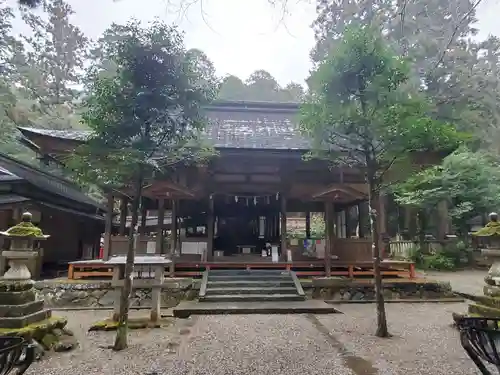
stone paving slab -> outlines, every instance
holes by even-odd
[[[327,314],[338,313],[338,310],[323,301],[315,300],[308,300],[304,301],[280,301],[258,302],[208,302],[186,301],[182,302],[172,310],[175,317],[184,318],[193,315],[212,315],[235,314],[298,314],[302,313]]]

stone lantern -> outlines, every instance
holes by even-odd
[[[484,255],[492,260],[492,264],[485,279],[486,284],[497,292],[492,294],[500,295],[500,223],[498,214],[493,212],[489,214],[489,221],[487,225],[476,232],[472,234],[477,237],[488,237],[488,243],[487,248],[481,251]],[[490,294],[486,292],[486,287],[485,290],[485,294]]]
[[[32,218],[32,214],[26,211],[22,216],[21,222],[4,232],[0,232],[1,235],[10,240],[10,245],[9,250],[2,251],[2,256],[6,259],[10,268],[7,271],[3,276],[3,280],[27,280],[31,279],[31,274],[28,265],[36,263],[39,254],[35,247],[35,242],[47,239],[50,235],[44,235],[41,229],[37,227],[31,222]]]
[[[482,250],[483,254],[492,260],[492,265],[484,279],[486,284],[483,289],[484,295],[472,295],[464,293],[459,294],[475,303],[469,304],[467,316],[500,317],[500,226],[499,215],[493,212],[489,214],[489,220],[488,224],[476,232],[471,235],[478,237],[488,238],[488,243],[487,248]],[[454,313],[453,317],[456,323],[466,315]]]
[[[35,345],[37,353],[41,354],[45,350],[63,351],[72,349],[76,343],[70,331],[64,328],[67,323],[66,319],[52,316],[52,311],[44,307],[44,301],[37,299],[36,293],[28,264],[36,259],[39,255],[34,246],[37,241],[44,240],[49,237],[31,222],[32,215],[27,212],[22,215],[22,221],[4,232],[0,232],[0,235],[4,236],[10,240],[10,249],[2,252],[3,257],[6,258],[10,267],[0,280],[0,335],[5,336],[20,336]]]

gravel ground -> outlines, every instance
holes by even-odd
[[[130,332],[130,348],[118,354],[102,347],[112,344],[114,332],[85,333],[90,323],[107,317],[110,312],[70,312],[65,314],[69,319],[69,327],[74,330],[81,344],[80,348],[68,353],[55,354],[32,366],[26,374],[49,375],[63,374],[80,375],[104,374],[109,375],[145,375],[155,372],[159,375],[200,375],[204,374],[223,375],[241,374],[258,375],[270,374],[275,375],[323,375],[403,375],[477,374],[478,372],[459,344],[456,331],[450,327],[452,311],[465,311],[466,304],[387,304],[392,339],[380,339],[373,336],[375,328],[374,305],[343,305],[338,307],[345,314],[323,315],[292,315],[202,316],[184,320],[178,320],[169,327],[162,329]]]
[[[449,281],[453,289],[453,290],[465,293],[483,295],[484,278],[487,274],[487,270],[461,270],[463,271],[449,272],[427,271],[423,272],[426,278],[441,281]]]

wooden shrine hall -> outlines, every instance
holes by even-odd
[[[208,122],[206,137],[219,152],[205,167],[182,167],[174,174],[149,181],[143,192],[143,205],[140,217],[140,234],[136,250],[137,254],[164,254],[172,259],[171,275],[199,275],[206,268],[272,268],[295,269],[299,275],[371,275],[372,253],[368,218],[367,187],[362,169],[346,167],[330,168],[325,162],[317,160],[304,161],[303,154],[309,150],[309,142],[297,133],[295,121],[299,105],[292,103],[264,103],[218,102],[206,108]],[[48,160],[58,163],[63,155],[72,152],[88,135],[85,131],[18,128],[22,134],[22,141]],[[104,250],[104,258],[126,253],[126,225],[129,214],[127,197],[109,195]],[[72,264],[68,277],[103,276],[109,272],[100,260],[87,260]],[[399,275],[414,276],[413,266],[404,262],[387,262],[382,266],[387,275],[394,276]],[[291,235],[287,230],[287,218],[299,214],[305,215],[305,230],[302,236]],[[311,235],[311,214],[324,214],[325,224],[324,235]],[[383,196],[377,203],[380,215],[380,233],[386,233],[385,203]],[[147,217],[157,217],[156,229],[145,225]],[[119,200],[120,213],[113,217],[112,212]]]

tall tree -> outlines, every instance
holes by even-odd
[[[82,118],[93,132],[87,143],[76,151],[76,155],[69,162],[69,167],[77,172],[79,178],[117,188],[125,186],[131,187],[132,201],[132,221],[130,227],[124,286],[121,293],[118,327],[114,349],[121,350],[127,347],[127,330],[129,299],[131,293],[135,251],[134,245],[142,191],[145,181],[152,178],[153,172],[168,173],[168,166],[206,156],[203,149],[196,147],[199,132],[204,128],[205,120],[200,111],[202,105],[210,101],[215,95],[215,76],[201,76],[197,63],[185,49],[182,36],[176,29],[160,22],[155,22],[145,28],[135,21],[121,27],[121,37],[118,42],[107,46],[103,58],[113,62],[116,67],[116,75],[99,75],[100,65],[96,65],[88,92],[87,111]]]
[[[433,102],[433,116],[437,119],[454,122],[459,128],[471,130],[475,127],[485,128],[490,126],[478,112],[477,103],[482,102],[483,83],[478,77],[479,72],[475,67],[477,59],[477,49],[469,39],[478,32],[472,25],[476,22],[475,9],[481,0],[455,0],[449,1],[437,0],[395,1],[389,0],[356,0],[347,2],[338,0],[318,0],[317,8],[318,15],[314,23],[316,42],[312,55],[314,61],[321,61],[328,52],[341,40],[345,29],[354,22],[380,28],[389,44],[399,53],[408,57],[413,61],[410,79],[406,84],[425,93]]]
[[[219,87],[219,91],[218,98],[226,100],[247,100],[248,98],[247,86],[245,84],[241,79],[233,75],[228,75],[223,78]]]
[[[305,95],[304,87],[297,83],[291,82],[285,86],[281,91],[281,99],[282,101],[291,102],[300,102],[304,99]]]
[[[415,93],[410,93],[402,87],[409,79],[410,68],[405,60],[391,51],[379,30],[365,26],[346,30],[343,39],[324,61],[319,63],[310,80],[312,91],[308,101],[304,104],[301,128],[304,134],[312,138],[315,151],[313,155],[337,163],[341,160],[364,168],[369,191],[370,214],[377,308],[377,336],[384,337],[389,336],[385,311],[380,268],[381,256],[377,204],[384,181],[392,167],[415,152],[454,147],[457,141],[457,135],[454,127],[433,120],[427,116],[426,100]]]
[[[83,71],[88,48],[88,40],[79,29],[70,23],[70,16],[74,13],[70,5],[62,0],[51,0],[44,2],[43,7],[46,17],[29,12],[23,12],[23,19],[32,31],[32,35],[24,37],[26,48],[24,61],[19,61],[20,81],[21,86],[37,103],[42,116],[38,121],[40,126],[47,126],[61,128],[70,128],[78,125],[78,119],[75,115],[74,111],[81,99],[79,86],[82,82]]]
[[[264,70],[257,70],[250,75],[246,81],[247,89],[248,94],[251,100],[268,101],[279,101],[280,87],[278,83],[274,77],[268,72]]]

